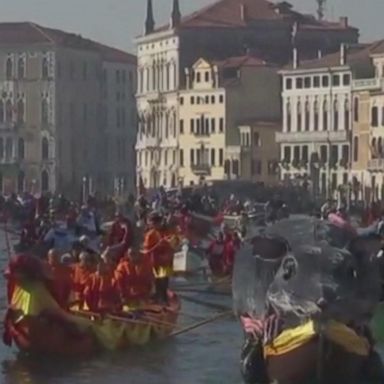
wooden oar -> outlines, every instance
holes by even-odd
[[[182,329],[175,331],[170,334],[171,337],[180,335],[193,330],[201,327],[208,324],[225,317],[227,317],[233,314],[232,309],[231,311],[227,311],[214,316],[194,324],[186,327]]]

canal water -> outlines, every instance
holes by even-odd
[[[61,361],[50,359],[27,358],[19,355],[15,348],[7,348],[0,340],[0,359],[1,365],[0,384],[120,384],[124,383],[135,384],[180,384],[232,384],[241,382],[238,363],[242,338],[241,330],[237,322],[233,319],[222,319],[174,338],[143,347],[116,353],[108,353],[99,355],[91,359],[74,361]],[[220,310],[198,304],[183,301],[183,311],[187,314],[192,314],[197,317],[206,318],[220,312]],[[229,297],[196,294],[199,299],[209,302],[217,302],[230,308],[231,302]],[[0,308],[2,317],[6,307],[6,293],[4,277],[0,276]],[[0,233],[0,266],[5,267],[7,260],[7,255],[2,233]],[[179,321],[183,324],[193,324],[196,320],[189,317],[181,317]]]

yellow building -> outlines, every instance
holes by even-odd
[[[243,121],[263,121],[278,120],[280,116],[279,79],[276,68],[249,54],[241,57],[232,57],[222,61],[210,62],[201,58],[190,68],[186,69],[186,89],[179,92],[179,182],[184,185],[198,184],[202,181],[210,181],[228,179],[244,179],[252,176],[243,173],[247,168],[242,161],[250,162],[248,158],[244,158],[241,138],[240,125]],[[170,168],[175,164],[169,162]]]

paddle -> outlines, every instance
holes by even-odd
[[[172,337],[180,335],[193,330],[201,327],[208,324],[225,317],[227,317],[233,314],[232,310],[229,311],[229,310],[209,318],[186,327],[180,330],[175,331],[169,335]]]

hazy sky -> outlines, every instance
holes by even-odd
[[[10,0],[1,2],[0,21],[32,21],[44,25],[82,34],[82,35],[125,50],[135,51],[131,38],[142,33],[146,0]],[[349,17],[352,24],[360,28],[362,40],[365,41],[384,38],[384,23],[382,22],[384,13],[384,0],[327,0],[327,17],[332,20],[344,15]],[[153,0],[157,25],[168,22],[172,0]],[[213,2],[216,0],[180,0],[182,13],[188,13],[205,5]],[[299,10],[305,12],[314,12],[316,8],[316,0],[289,0]]]

